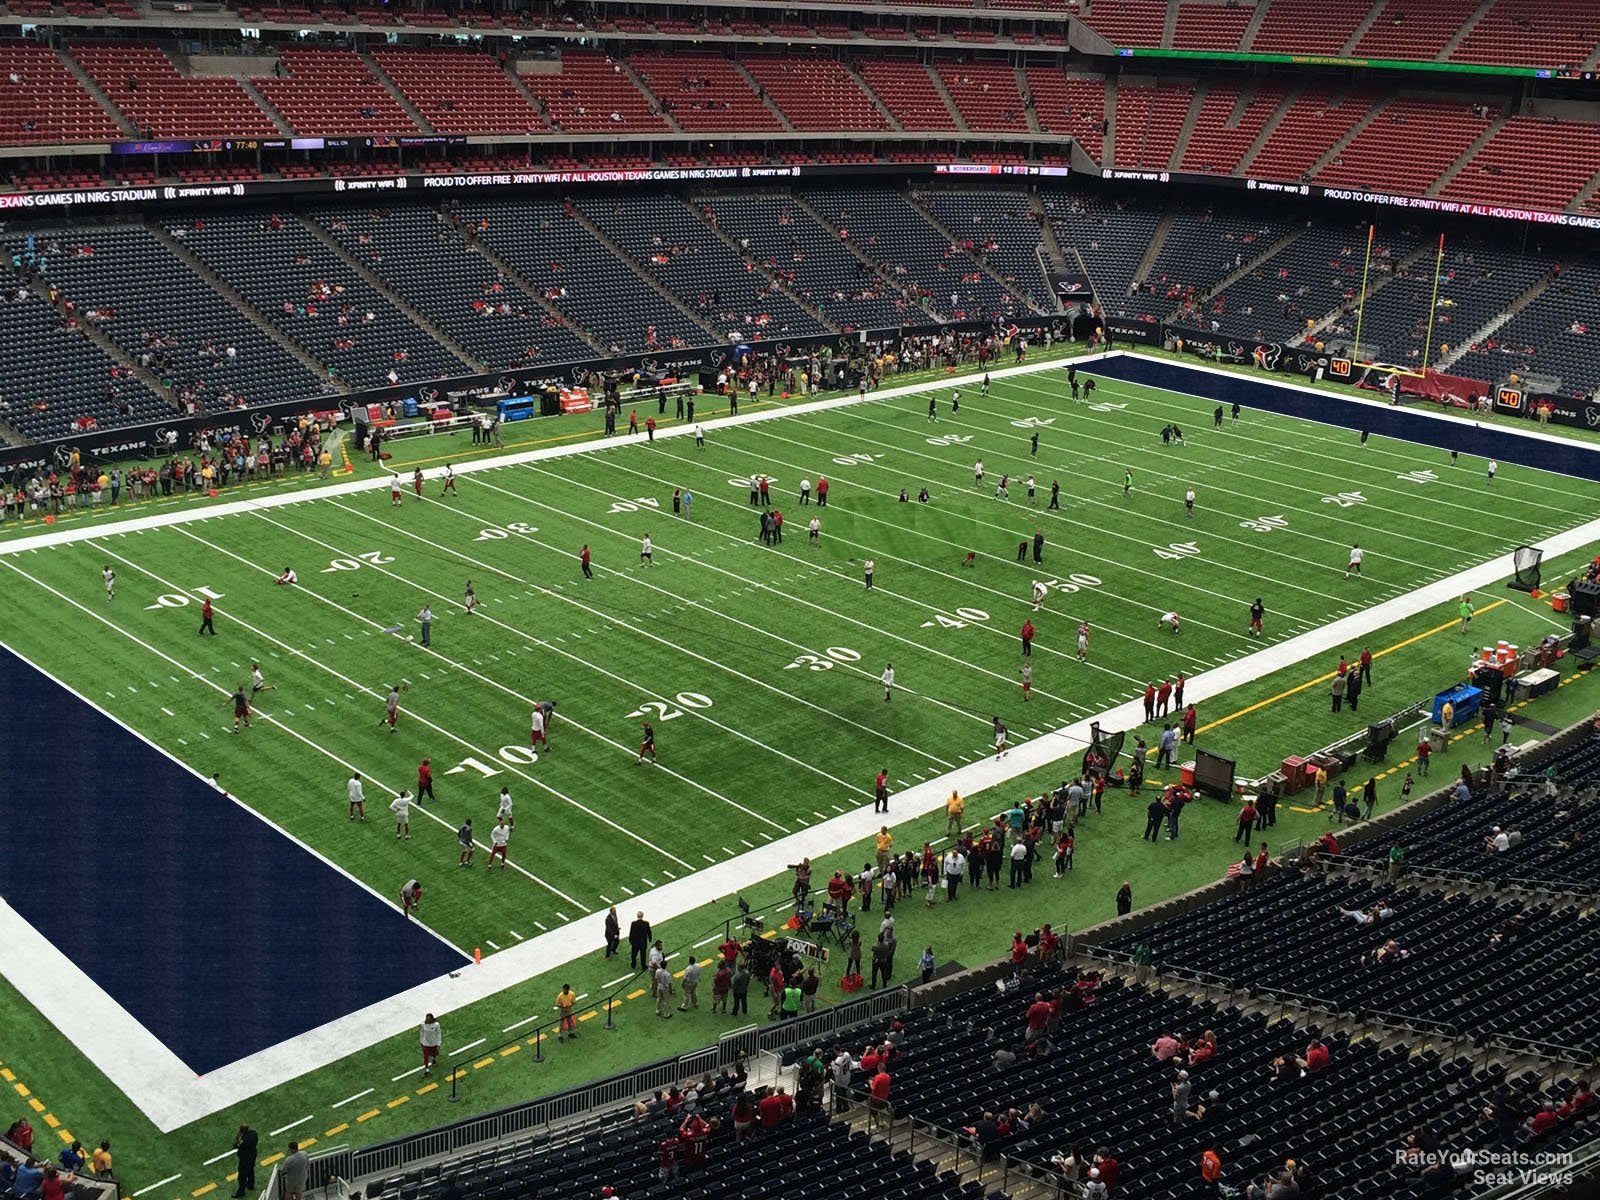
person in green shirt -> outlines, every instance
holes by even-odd
[[[1135,948],[1133,955],[1133,962],[1135,966],[1137,983],[1145,983],[1149,976],[1152,956],[1152,948],[1148,941],[1141,941]]]
[[[781,1003],[781,1014],[783,1020],[795,1019],[800,1013],[803,1001],[803,991],[798,985],[791,983],[784,990]]]
[[[1124,498],[1130,496],[1133,483],[1133,475],[1130,468],[1125,468],[1124,475]]]
[[[1391,883],[1397,882],[1403,873],[1404,848],[1398,844],[1393,844],[1389,850],[1387,868],[1387,881]]]
[[[1458,613],[1460,620],[1458,632],[1465,634],[1468,626],[1473,618],[1473,607],[1469,595],[1464,595],[1458,605]]]

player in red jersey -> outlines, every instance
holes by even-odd
[[[412,482],[415,494],[420,499],[423,493],[423,472],[419,466],[414,471]]]
[[[648,754],[653,764],[657,761],[655,746],[655,736],[653,728],[650,722],[646,720],[641,723],[643,733],[636,765],[641,764],[644,760],[645,755]]]

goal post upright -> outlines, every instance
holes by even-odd
[[[1353,364],[1361,361],[1359,351],[1366,299],[1371,257],[1375,235],[1375,224],[1369,224],[1369,228],[1364,263],[1354,342],[1350,357]]]

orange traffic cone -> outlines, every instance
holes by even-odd
[[[482,958],[481,950],[479,947],[475,947],[473,953],[474,964],[481,964]]]

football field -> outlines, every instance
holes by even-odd
[[[102,894],[101,917],[123,896],[118,854],[137,854],[157,889],[198,859],[217,859],[223,874],[180,906],[219,931],[187,951],[241,1010],[273,1003],[249,992],[251,942],[231,935],[229,873],[269,893],[251,922],[287,922],[311,972],[330,924],[401,923],[400,886],[422,880],[421,926],[373,953],[398,992],[479,951],[493,957],[582,923],[590,943],[608,906],[627,917],[640,899],[715,869],[715,885],[772,875],[760,851],[867,807],[880,768],[897,794],[994,758],[994,721],[1006,725],[1011,752],[1073,770],[1084,743],[1065,731],[1183,673],[1202,724],[1234,708],[1205,674],[1273,646],[1294,663],[1298,638],[1585,523],[1600,501],[1600,484],[1503,462],[1491,482],[1484,459],[1250,409],[1212,428],[1213,400],[1105,377],[1089,402],[1073,403],[1056,368],[996,376],[987,396],[971,381],[942,385],[707,426],[703,447],[684,428],[473,465],[447,495],[435,464],[393,504],[387,487],[347,485],[269,505],[233,505],[0,547],[11,620],[1,641],[199,781],[194,798],[99,848],[111,866],[74,882]],[[138,1018],[181,1066],[203,1076],[315,1030],[338,1014],[313,1007],[290,1019],[244,1013],[227,1037],[186,1052],[152,1000]],[[1267,773],[1287,750],[1270,726],[1243,721],[1210,739],[1248,777]],[[218,789],[282,843],[241,855],[248,830],[210,831]],[[427,758],[437,799],[410,809],[410,837],[398,837],[389,805]],[[277,891],[253,873],[292,852],[328,869]],[[502,787],[515,805],[505,867],[486,865]],[[232,697],[256,663],[264,679],[247,728],[234,732]],[[58,946],[89,935],[75,909],[34,922]],[[103,777],[108,803],[140,804],[140,779]],[[553,701],[547,746],[530,746],[530,711]],[[458,868],[457,829],[470,818],[477,852],[471,869]],[[347,780],[364,778],[365,821],[348,818]],[[125,982],[94,977],[114,1002],[161,979]],[[350,890],[349,918],[333,920],[322,887]],[[1511,595],[1520,611],[1549,610],[1496,582],[1479,606]],[[762,541],[761,513],[782,511],[781,541]],[[770,506],[750,502],[752,475],[770,481]],[[1493,627],[1492,614],[1462,640],[1462,658]],[[1267,610],[1259,637],[1246,628],[1257,597]],[[49,726],[13,731],[48,747]],[[1360,576],[1345,573],[1355,544],[1363,551]],[[200,628],[206,600],[214,606],[214,636]],[[639,760],[647,721],[657,757]],[[1030,619],[1036,633],[1025,658],[1019,631]],[[399,689],[398,718],[385,719],[389,691]],[[174,1031],[204,1017],[171,1015]]]

